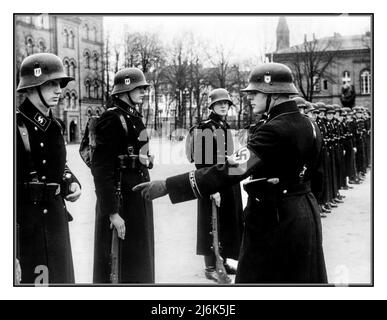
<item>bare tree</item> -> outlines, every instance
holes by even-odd
[[[334,38],[325,40],[318,40],[314,38],[311,42],[305,40],[303,44],[295,47],[294,51],[289,57],[288,63],[289,63],[294,72],[295,77],[295,81],[301,93],[306,100],[313,101],[313,97],[315,93],[315,88],[321,80],[323,78],[335,84],[335,74],[331,72],[329,67],[333,66],[336,63],[335,58],[338,54],[340,47],[340,41],[338,41]]]
[[[241,66],[239,64],[235,64],[231,67],[230,74],[230,87],[231,85],[233,91],[238,93],[237,98],[238,96],[238,128],[242,127],[241,126],[241,120],[242,114],[244,110],[245,100],[246,100],[245,96],[241,90],[247,86],[247,80],[248,72],[242,70]]]
[[[185,106],[183,103],[183,93],[188,84],[188,64],[185,47],[182,39],[175,39],[173,48],[170,50],[171,54],[169,58],[169,66],[165,70],[164,76],[169,86],[170,93],[175,97],[176,106],[175,115],[175,129],[180,128],[185,125]]]
[[[207,51],[207,57],[212,66],[214,67],[212,71],[212,75],[210,79],[210,84],[214,87],[223,88],[227,88],[230,69],[230,65],[231,51],[226,51],[224,47],[221,45],[215,48],[213,53]]]

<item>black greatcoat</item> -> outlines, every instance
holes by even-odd
[[[243,229],[242,220],[242,203],[240,185],[235,185],[220,190],[221,202],[219,209],[219,241],[221,245],[221,255],[226,258],[238,259],[242,236]],[[201,153],[197,158],[201,158],[195,164],[198,169],[211,166],[217,163],[225,163],[225,156],[233,154],[233,142],[231,132],[226,122],[221,120],[219,116],[214,113],[211,113],[208,120],[202,121],[198,126],[200,136],[195,139],[194,150],[201,149]],[[213,255],[212,249],[211,222],[212,200],[208,197],[198,199],[197,254],[202,255]],[[206,157],[206,144],[210,153],[212,153],[212,157]],[[208,131],[210,139],[206,140],[206,129]]]
[[[41,270],[35,275],[35,268],[39,266],[46,266],[48,270],[48,282],[54,284],[60,284],[74,283],[74,274],[68,223],[69,219],[62,195],[60,194],[45,200],[34,203],[29,199],[30,192],[24,187],[24,183],[31,182],[29,158],[19,132],[17,132],[16,166],[16,175],[17,185],[16,200],[17,222],[19,226],[19,240],[17,244],[19,249],[19,256],[22,272],[22,283],[34,283],[36,278],[43,274]],[[66,151],[61,124],[51,115],[47,117],[38,110],[27,98],[19,108],[17,115],[17,122],[23,122],[28,132],[30,144],[33,167],[37,172],[38,179],[41,182],[62,184],[62,192],[64,191],[63,176],[66,172],[71,174],[70,182],[79,182],[71,173],[66,164]]]
[[[128,154],[127,148],[131,145],[134,149],[134,154],[148,155],[148,139],[141,115],[132,107],[118,99],[114,99],[112,107],[102,114],[95,127],[96,145],[91,166],[95,184],[97,197],[95,231],[94,264],[94,272],[93,279],[94,283],[110,283],[110,254],[112,235],[110,224],[109,215],[118,212],[115,190],[118,179],[118,155]],[[137,184],[149,181],[149,173],[146,166],[138,162],[136,169],[124,169],[122,181],[122,207],[119,214],[125,221],[126,233],[125,240],[120,240],[120,261],[119,268],[120,272],[119,283],[154,283],[154,236],[152,203],[143,199],[140,194],[131,190]],[[126,137],[124,129],[118,114],[123,114],[128,130],[128,137]]]
[[[258,177],[279,178],[280,182],[274,186],[264,182],[261,186],[257,185],[257,196],[250,196],[245,211],[245,226],[236,279],[236,283],[326,283],[327,279],[322,244],[321,220],[318,205],[310,187],[310,177],[314,172],[321,148],[321,135],[319,129],[306,117],[300,114],[295,101],[288,101],[275,106],[270,110],[267,122],[254,132],[246,148],[233,155],[227,164],[215,166],[168,178],[166,184],[171,201],[175,203],[209,195],[223,187],[237,183],[248,176]],[[302,182],[300,175],[305,165],[307,169]]]

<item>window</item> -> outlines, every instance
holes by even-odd
[[[38,48],[39,52],[45,52],[46,47],[45,46],[44,40],[39,40],[38,44]]]
[[[67,29],[64,29],[64,47],[69,47],[69,34]]]
[[[88,98],[90,98],[90,80],[86,80],[85,82],[86,96]]]
[[[318,76],[314,76],[313,79],[313,91],[316,92],[320,91],[320,78]]]
[[[93,84],[93,97],[96,99],[98,99],[98,93],[99,85],[97,80],[95,80]]]
[[[69,48],[75,49],[74,48],[74,39],[75,37],[73,31],[71,30],[69,34]]]
[[[85,58],[85,68],[90,68],[90,54],[87,50],[84,54]]]
[[[348,71],[344,71],[343,74],[342,82],[343,84],[348,83],[351,81],[350,74],[350,72]]]
[[[27,24],[31,24],[32,22],[32,17],[31,16],[27,16],[25,17],[25,21]]]
[[[67,76],[70,76],[70,67],[69,62],[66,58],[63,62],[65,72]]]
[[[70,93],[68,92],[66,92],[64,98],[64,105],[65,109],[69,109],[70,107]]]
[[[360,75],[360,80],[361,94],[370,94],[371,86],[371,75],[369,70],[363,70]]]
[[[328,81],[327,80],[323,80],[323,90],[328,90]]]
[[[76,69],[75,63],[76,62],[72,61],[70,63],[70,70],[69,74],[70,76],[75,78],[75,67]]]
[[[87,24],[86,23],[83,29],[83,36],[85,39],[89,39],[89,28]]]
[[[97,108],[96,111],[96,115],[99,116],[100,116],[100,109]]]
[[[73,92],[71,95],[71,100],[70,105],[71,109],[76,109],[76,94]]]
[[[87,114],[90,118],[92,115],[92,110],[90,107],[87,111]]]
[[[34,43],[32,37],[28,37],[26,40],[26,45],[27,55],[31,55],[33,53]]]
[[[95,52],[93,54],[93,60],[94,66],[93,64],[93,69],[98,70],[98,61],[99,59],[98,54],[99,53]]]

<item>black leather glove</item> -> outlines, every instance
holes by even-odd
[[[136,185],[132,190],[136,192],[141,190],[141,194],[143,198],[150,201],[163,196],[167,195],[168,193],[166,186],[166,181],[162,180],[157,180],[155,181],[147,182]]]

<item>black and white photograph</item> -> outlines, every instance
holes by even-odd
[[[333,286],[373,287],[374,283],[374,212],[373,208],[374,160],[374,14],[370,13],[173,13],[20,13],[13,13],[13,64],[14,74],[13,139],[14,161],[13,167],[14,203],[13,274],[7,275],[14,288],[29,286],[157,287],[168,286],[204,287]]]

